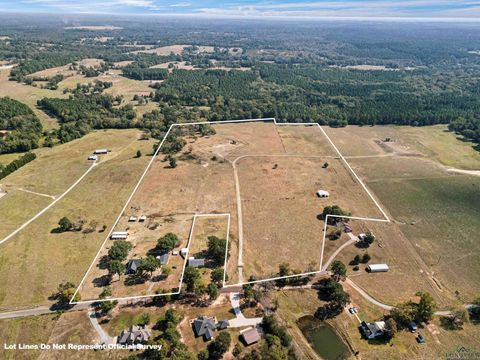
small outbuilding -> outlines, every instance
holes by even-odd
[[[160,262],[161,265],[163,265],[167,264],[169,257],[169,256],[168,252],[166,252],[156,257]]]
[[[145,215],[141,215],[139,218],[139,222],[145,222],[147,218]]]
[[[135,222],[137,221],[137,217],[132,215],[132,216],[129,217],[128,222]]]
[[[181,256],[185,258],[186,258],[186,257],[188,254],[188,248],[182,248],[180,251]]]
[[[367,266],[367,271],[372,273],[381,272],[388,272],[389,270],[389,268],[387,264],[371,264]]]
[[[112,232],[111,236],[110,234],[110,239],[115,240],[122,240],[127,239],[128,235],[129,234],[125,231],[115,231],[117,232]]]
[[[106,154],[108,153],[108,149],[96,149],[94,152],[94,154]]]
[[[98,159],[97,155],[93,154],[89,156],[88,159],[88,160],[95,161]]]
[[[193,257],[189,257],[188,262],[188,266],[197,268],[205,266],[205,259],[201,258],[200,259],[196,259]]]
[[[317,193],[316,193],[319,198],[328,198],[330,195],[328,191],[324,190],[318,190]]]
[[[247,346],[255,343],[259,341],[260,341],[261,337],[260,334],[256,328],[248,328],[240,332],[241,336],[243,340]]]

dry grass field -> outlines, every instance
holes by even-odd
[[[20,359],[24,360],[37,359],[41,356],[41,350],[26,350],[22,351],[14,350],[6,350],[3,345],[3,343],[8,344],[33,344],[46,343],[55,326],[56,320],[56,315],[42,315],[44,316],[29,317],[13,319],[0,320],[0,338],[2,342],[0,349],[0,358],[6,360],[13,360]]]
[[[138,142],[138,130],[110,130],[108,131],[95,131],[80,139],[72,141],[67,144],[59,145],[52,148],[39,148],[34,151],[37,155],[37,159],[8,176],[0,181],[0,188],[7,191],[7,195],[3,196],[0,201],[0,216],[2,217],[4,226],[0,228],[0,238],[4,237],[54,200],[50,196],[58,196],[71,186],[92,164],[86,158],[97,148],[109,148],[112,152],[99,158],[99,165],[117,156]]]
[[[138,148],[145,154],[149,152],[153,142],[136,140],[139,131],[126,130],[130,135],[129,139],[124,139],[123,152],[119,149],[116,157],[113,153],[111,159],[99,165],[67,195],[44,214],[10,240],[1,245],[0,260],[0,280],[3,285],[0,290],[0,308],[3,310],[26,307],[49,303],[47,299],[56,289],[58,284],[63,281],[70,281],[78,284],[92,260],[105,236],[101,229],[103,224],[109,226],[117,215],[150,158],[146,156],[136,159],[135,154]],[[92,233],[70,232],[58,234],[50,232],[57,227],[58,220],[65,215],[73,220],[83,219],[87,228],[97,228]],[[123,131],[118,131],[117,139],[121,139]],[[65,148],[65,156],[68,156],[68,143]],[[100,140],[98,144],[106,145]]]
[[[41,110],[37,108],[37,101],[45,97],[53,97],[64,98],[68,96],[68,94],[63,94],[62,90],[54,90],[42,89],[38,87],[35,87],[7,80],[11,70],[0,70],[0,97],[8,96],[14,99],[24,103],[29,106],[41,121],[43,126],[46,130],[59,127],[58,126],[57,120],[49,116]]]
[[[353,244],[346,247],[334,258],[340,260],[347,265],[349,278],[366,291],[374,298],[386,304],[394,305],[412,299],[417,291],[425,291],[430,293],[442,309],[451,306],[460,304],[449,293],[445,293],[442,288],[437,285],[429,272],[425,271],[422,262],[399,228],[398,224],[373,222],[358,220],[350,220],[349,224],[356,234],[371,231],[376,237],[375,241],[368,249],[360,248]],[[387,263],[390,269],[387,273],[367,273],[366,264],[360,263],[358,272],[353,270],[354,266],[349,264],[357,254],[361,256],[368,253],[371,258],[368,264]],[[331,240],[326,239],[327,243],[335,243],[340,240]],[[342,235],[341,241],[347,235]]]
[[[120,75],[123,72],[120,70],[110,70],[107,74],[103,74],[96,77],[86,77],[77,74],[66,78],[58,84],[59,88],[63,90],[64,88],[73,89],[76,87],[77,83],[84,84],[92,83],[96,80],[107,82],[112,82],[113,86],[105,90],[105,93],[115,96],[120,95],[124,95],[125,101],[129,102],[133,100],[134,95],[148,95],[152,92],[152,88],[149,87],[150,81],[143,81],[126,78]]]
[[[237,168],[243,212],[244,234],[244,259],[245,277],[267,278],[275,274],[280,264],[286,262],[294,269],[303,272],[319,269],[323,222],[317,218],[326,205],[338,204],[356,216],[381,217],[381,214],[355,179],[350,174],[318,127],[306,126],[276,126],[271,123],[215,124],[216,135],[203,137],[187,136],[187,144],[182,153],[177,156],[178,164],[176,168],[170,168],[161,155],[156,159],[131,201],[116,228],[117,231],[127,230],[134,247],[128,259],[144,257],[154,247],[158,238],[170,231],[178,234],[182,242],[181,246],[185,246],[193,215],[209,213],[232,213],[230,234],[231,254],[227,269],[230,283],[238,282],[237,266],[238,254],[238,237],[235,188],[233,165]],[[111,245],[109,240],[81,290],[84,299],[96,298],[101,291],[98,282],[108,273],[101,261]],[[153,294],[156,289],[171,289],[173,284],[147,282],[141,285],[125,286],[121,278],[112,285],[115,297]],[[128,223],[129,215],[145,215],[149,221],[143,223]],[[325,189],[331,192],[330,199],[317,199],[315,192],[320,189]],[[168,279],[178,279],[179,273],[174,271]],[[326,252],[326,256],[336,248],[330,245]],[[199,228],[194,228],[194,239]],[[176,271],[182,267],[175,264]],[[328,168],[323,167],[328,162]]]
[[[480,153],[474,149],[474,144],[467,141],[459,141],[456,135],[448,131],[446,125],[440,125],[420,127],[398,126],[349,126],[342,128],[323,128],[333,138],[335,144],[344,156],[363,156],[378,155],[391,156],[395,153],[402,155],[421,157],[437,160],[442,165],[470,170],[480,169]],[[384,142],[386,137],[391,137],[392,142]]]
[[[386,244],[391,247],[394,254],[402,248],[410,248],[417,257],[421,259],[415,270],[423,270],[431,279],[435,279],[437,291],[445,301],[455,301],[455,290],[461,301],[468,302],[480,292],[478,272],[479,255],[478,232],[480,228],[480,178],[472,175],[461,175],[445,171],[450,167],[469,169],[480,169],[480,155],[467,143],[456,140],[454,134],[446,132],[444,127],[439,126],[420,128],[381,126],[374,127],[349,127],[341,129],[326,129],[344,155],[349,157],[349,162],[355,170],[365,181],[388,210],[396,223],[394,226],[405,241],[386,240]],[[380,298],[395,300],[397,292],[393,288],[382,296],[375,288],[375,284],[365,281],[362,285],[368,291],[376,292]],[[392,137],[393,143],[378,143],[387,136]],[[401,271],[407,271],[409,266],[407,256]],[[390,151],[392,146],[403,151]]]
[[[356,216],[380,218],[381,214],[365,192],[351,177],[339,159],[327,158],[281,157],[246,157],[237,163],[239,173],[243,212],[245,241],[244,250],[245,272],[246,279],[252,276],[260,278],[276,274],[281,263],[287,263],[293,268],[302,272],[319,270],[320,252],[324,222],[317,218],[325,206],[336,204]],[[329,191],[331,196],[327,199],[319,199],[315,192],[321,189]],[[328,169],[322,168],[325,162],[329,163]]]

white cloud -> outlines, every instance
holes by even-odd
[[[171,7],[187,7],[191,6],[191,3],[185,2],[179,2],[181,3],[177,3],[169,5]]]

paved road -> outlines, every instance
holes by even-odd
[[[32,316],[48,314],[57,312],[55,310],[51,310],[50,306],[41,306],[33,308],[20,310],[5,312],[0,312],[0,319],[6,319],[22,317],[28,316]],[[90,304],[79,304],[68,310],[69,311],[75,311],[84,310],[89,308]]]
[[[262,322],[262,317],[250,318],[246,318],[241,311],[240,306],[240,293],[230,293],[230,299],[236,318],[229,320],[229,327],[239,327],[252,326],[256,326]]]
[[[88,315],[89,319],[100,338],[101,339],[101,343],[103,343],[106,345],[115,344],[118,338],[109,336],[98,323],[95,311],[92,310],[88,312]]]

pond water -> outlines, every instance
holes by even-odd
[[[324,322],[319,320],[313,316],[308,315],[301,318],[297,322],[300,329],[314,351],[321,357],[326,360],[339,360],[348,358],[350,354],[348,348],[331,326]]]

